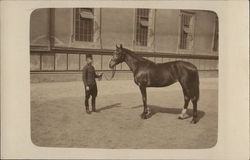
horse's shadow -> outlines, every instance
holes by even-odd
[[[162,113],[177,114],[181,114],[182,109],[180,108],[169,108],[163,107],[152,105],[148,105],[151,111],[151,116],[149,117],[151,117],[158,113]],[[203,116],[204,118],[205,113],[204,111],[198,110],[197,111],[198,115],[197,119],[197,123]],[[192,117],[193,111],[192,109],[187,109],[188,118],[187,116],[185,119]],[[139,108],[143,108],[143,105],[140,105],[131,107],[133,109]]]
[[[97,109],[97,112],[101,112],[101,111],[113,108],[120,107],[121,107],[121,103],[117,103],[103,107],[99,109]]]
[[[151,110],[151,114],[150,118],[151,117],[158,113],[162,113],[175,114],[181,114],[182,109],[180,108],[169,108],[163,107],[152,105],[148,105]],[[101,111],[114,108],[121,107],[121,103],[115,103],[111,105],[110,105],[97,109],[97,112],[101,112]],[[205,112],[200,110],[199,110],[196,112],[198,112],[197,123],[203,116],[204,118]],[[193,111],[192,109],[187,109],[188,118],[187,116],[185,119],[192,117]],[[139,106],[135,106],[131,107],[132,109],[143,108],[143,105],[137,105]]]

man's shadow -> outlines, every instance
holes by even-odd
[[[110,105],[97,109],[97,112],[101,112],[101,111],[114,108],[119,107],[121,107],[121,103],[117,103]]]
[[[177,114],[181,114],[182,110],[182,108],[169,108],[163,107],[152,105],[148,105],[151,111],[151,116],[149,117],[151,117],[156,114],[158,113],[162,113]],[[197,123],[203,116],[204,118],[205,113],[204,111],[198,110],[197,111],[198,116],[197,119]],[[192,117],[193,113],[193,110],[191,109],[187,109],[188,118],[187,116],[185,119]],[[137,105],[139,106],[130,107],[133,109],[139,108],[143,108],[143,105]]]

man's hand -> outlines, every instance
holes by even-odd
[[[102,79],[103,73],[102,72],[98,74],[98,80],[100,81]]]
[[[89,86],[86,86],[86,90],[89,91]]]

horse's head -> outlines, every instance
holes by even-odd
[[[112,68],[118,64],[124,62],[125,58],[125,54],[122,46],[122,43],[119,48],[116,44],[116,49],[113,54],[113,56],[109,63],[109,67]]]

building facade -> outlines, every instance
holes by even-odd
[[[199,70],[208,72],[217,71],[218,67],[218,18],[216,13],[210,11],[190,10],[143,9],[99,8],[60,8],[56,9],[38,9],[32,12],[30,23],[30,62],[31,78],[42,76],[55,74],[66,75],[72,74],[79,75],[82,68],[85,64],[85,53],[93,54],[95,68],[99,71],[105,71],[109,70],[108,64],[116,44],[123,44],[123,47],[130,49],[143,56],[157,63],[179,60],[188,61],[196,65]],[[127,73],[129,69],[126,64],[121,64],[115,68],[121,73]]]

